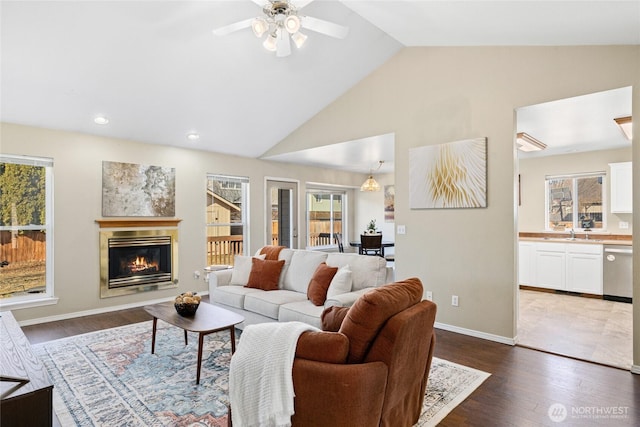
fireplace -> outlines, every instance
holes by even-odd
[[[100,248],[101,262],[100,289],[102,298],[177,287],[177,229],[158,229],[152,230],[100,231]]]

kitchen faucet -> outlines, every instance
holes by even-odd
[[[570,230],[570,235],[571,239],[575,239],[575,232],[573,228],[571,229]]]

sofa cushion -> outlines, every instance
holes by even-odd
[[[280,276],[282,268],[285,262],[284,260],[264,260],[256,258],[252,258],[252,267],[246,287],[261,289],[266,291],[277,290]]]
[[[352,272],[352,291],[383,285],[386,281],[386,259],[376,256],[365,256],[353,253],[329,253],[326,260],[327,265],[337,267],[349,266]]]
[[[327,291],[327,299],[337,295],[350,292],[352,287],[352,273],[348,264],[339,268],[336,273],[331,282]]]
[[[258,290],[247,294],[244,300],[244,309],[268,317],[275,319],[278,319],[279,310],[281,305],[298,301],[303,301],[308,302],[306,299],[306,294],[287,290],[262,291]]]
[[[298,321],[306,323],[316,327],[320,329],[321,323],[320,316],[325,307],[321,306],[317,306],[313,304],[309,300],[293,302],[281,305],[278,316],[278,321],[281,322]]]
[[[286,272],[283,289],[299,292],[306,296],[308,285],[316,269],[321,262],[324,262],[327,257],[327,253],[317,251],[299,250],[294,250],[292,255],[291,262]]]
[[[244,309],[244,299],[247,294],[254,292],[262,292],[256,289],[243,287],[244,286],[222,286],[214,289],[210,296],[211,301],[240,309]]]
[[[412,278],[376,288],[362,295],[353,305],[346,314],[339,331],[347,336],[350,342],[349,363],[360,363],[366,355],[373,340],[389,318],[403,310],[417,303],[422,299],[423,289],[421,281],[417,278]]]
[[[236,255],[234,258],[234,265],[230,282],[230,285],[234,285],[245,286],[248,281],[252,267],[252,258],[265,259],[265,255],[256,255],[253,257],[248,256]]]
[[[311,279],[307,291],[307,297],[315,306],[322,306],[327,298],[327,292],[333,278],[338,270],[337,267],[328,267],[324,261],[318,265]]]

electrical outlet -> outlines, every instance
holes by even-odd
[[[430,301],[433,301],[433,296],[432,291],[427,291],[426,294],[426,299]]]
[[[193,277],[195,279],[199,279],[201,274],[200,271],[196,270],[195,272],[194,270]]]
[[[402,235],[406,234],[406,226],[404,225],[398,225],[397,228],[397,233],[398,235]]]
[[[619,224],[619,228],[622,229],[628,229],[629,227],[629,222],[624,221],[620,221]]]
[[[452,295],[452,299],[451,302],[452,306],[453,306],[457,307],[458,305],[458,296],[456,295]]]

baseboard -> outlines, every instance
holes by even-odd
[[[640,374],[640,365],[632,365],[631,369],[631,373],[636,374]]]
[[[435,322],[434,327],[440,329],[475,337],[504,344],[511,345],[516,345],[516,338],[510,338],[487,333],[483,332],[460,327],[441,323],[439,322]]]
[[[86,316],[100,314],[127,309],[140,307],[142,306],[160,303],[173,300],[175,297],[167,297],[159,299],[149,300],[133,303],[88,310],[58,315],[20,321],[18,323],[21,327],[50,322],[69,319]],[[198,291],[198,295],[208,295],[209,291]]]

